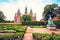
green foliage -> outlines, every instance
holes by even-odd
[[[35,33],[33,33],[33,36],[34,40],[60,40],[60,34],[57,35],[47,34]]]
[[[4,21],[5,17],[2,11],[0,11],[0,22],[6,21],[5,20]]]
[[[15,25],[11,24],[0,24],[0,32],[6,32],[4,33],[11,32],[25,32],[26,28],[26,26],[23,26],[19,24],[13,24]]]
[[[37,27],[42,25],[45,26],[47,25],[47,21],[42,21],[44,22],[40,21],[36,21],[36,22],[31,21],[29,22],[22,22],[22,25],[29,25],[33,27]],[[53,21],[57,28],[60,28],[60,20],[55,20],[57,21]]]
[[[31,28],[45,28],[45,26],[31,26]]]
[[[22,17],[22,21],[32,21],[32,17],[29,15],[23,15]]]
[[[22,40],[26,29],[28,27],[18,24],[2,24],[4,23],[0,24],[0,33],[3,33],[1,34],[0,35],[0,40]]]
[[[29,22],[22,22],[22,25],[31,25],[29,26],[33,25],[38,26],[42,25],[46,25],[46,23],[45,22],[37,21],[35,22],[31,21]]]
[[[46,21],[49,17],[50,14],[52,18],[56,16],[56,13],[54,12],[54,8],[58,6],[58,4],[52,4],[50,5],[46,5],[44,9],[43,16],[43,17]]]
[[[46,5],[44,9],[45,12],[49,12],[48,11],[53,9],[59,5],[57,4],[52,4],[50,5]]]
[[[58,20],[54,21],[54,22],[56,26],[56,28],[60,28],[60,20]]]
[[[16,34],[11,33],[7,33],[2,35],[0,35],[0,40],[22,40],[24,35],[25,34],[21,32],[19,33],[14,33]]]

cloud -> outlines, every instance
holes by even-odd
[[[28,9],[28,14],[31,8],[33,10],[33,14],[37,13],[35,14],[37,14],[36,17],[37,15],[37,20],[38,20],[42,19],[42,15],[45,5],[54,3],[56,0],[55,1],[51,0],[9,0],[9,3],[5,2],[1,3],[0,8],[0,10],[2,10],[7,18],[5,19],[8,20],[14,20],[14,15],[17,11],[19,8],[22,14],[24,14],[24,13],[26,5]]]
[[[17,9],[18,9],[16,5],[12,4],[3,3],[1,7],[0,5],[0,10],[3,11],[3,12],[7,18],[5,19],[8,20],[13,20],[14,18],[14,14],[16,13]]]

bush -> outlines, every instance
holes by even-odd
[[[44,26],[29,26],[32,28],[47,28]]]
[[[25,21],[21,23],[23,24],[21,25],[31,25],[29,26],[33,25],[37,26],[38,24],[38,26],[43,25],[47,25],[43,22],[39,21],[34,22],[32,21]]]
[[[6,34],[0,35],[0,40],[22,40],[24,35],[25,34],[21,32],[21,33],[12,34],[10,33],[11,34]]]
[[[33,33],[33,36],[34,40],[60,40],[60,34],[56,35],[48,34],[43,34],[37,33]]]
[[[14,24],[0,24],[0,33],[1,31],[4,32],[9,32],[12,30],[15,32],[25,32],[25,31],[27,27],[22,25],[16,24],[12,25]],[[6,30],[8,31],[3,31]],[[9,31],[9,30],[10,30],[10,31]]]
[[[60,20],[57,20],[53,22],[56,24],[56,28],[60,28]]]

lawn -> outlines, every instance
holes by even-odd
[[[31,28],[45,28],[45,26],[31,26]]]

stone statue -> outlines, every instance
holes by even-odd
[[[50,29],[55,29],[56,27],[56,26],[53,22],[52,17],[51,19],[51,15],[50,14],[48,21],[47,28]]]

